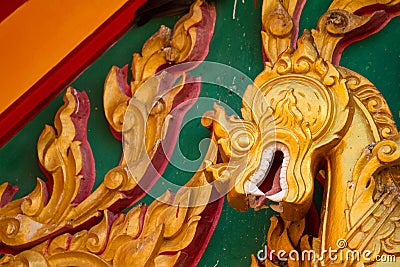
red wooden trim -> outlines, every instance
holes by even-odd
[[[26,2],[28,1],[26,0],[4,0],[0,2],[0,23],[6,18],[10,15],[17,9]]]
[[[34,117],[69,84],[88,66],[125,33],[133,24],[134,15],[137,8],[143,4],[147,0],[130,0],[122,7],[93,33],[44,76],[16,101],[2,113],[0,115],[0,148],[9,140],[24,126]]]

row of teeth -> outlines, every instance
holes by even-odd
[[[276,151],[281,151],[284,156],[280,173],[280,181],[281,191],[273,195],[266,197],[273,201],[278,202],[282,201],[288,190],[288,184],[286,178],[287,169],[290,158],[289,152],[287,147],[283,144],[277,143],[276,146],[271,146],[263,151],[260,165],[256,172],[251,176],[250,180],[245,182],[244,186],[244,190],[246,194],[257,196],[261,196],[266,195],[256,186],[268,175],[266,175],[269,170],[271,164],[273,160],[273,156]]]

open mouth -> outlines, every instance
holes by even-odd
[[[286,178],[287,168],[289,163],[290,157],[288,148],[284,145],[278,142],[276,145],[271,145],[264,149],[260,163],[258,168],[244,185],[244,190],[249,200],[250,207],[256,210],[269,207],[278,212],[283,211],[279,203],[281,202],[286,195],[288,190],[288,184]],[[279,204],[272,204],[268,206],[265,204],[270,200],[276,202]]]

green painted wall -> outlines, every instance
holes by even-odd
[[[121,144],[111,134],[103,113],[102,102],[103,82],[112,65],[122,66],[131,62],[131,53],[140,51],[144,41],[156,31],[161,23],[172,27],[178,17],[157,19],[140,28],[132,28],[122,38],[87,69],[72,83],[73,87],[87,92],[91,102],[91,114],[88,125],[88,138],[93,150],[96,163],[97,185],[101,182],[106,172],[118,163],[122,151]],[[236,19],[232,18],[234,1],[222,0],[217,2],[217,20],[214,35],[207,60],[226,64],[238,69],[253,79],[262,70],[261,41],[260,2],[256,9],[252,1],[247,0],[244,4],[238,0],[236,11]],[[358,72],[372,81],[382,92],[387,99],[397,121],[399,124],[400,96],[400,77],[399,73],[400,61],[400,17],[392,20],[386,28],[376,35],[352,45],[343,54],[342,65]],[[250,254],[255,253],[264,247],[269,218],[271,211],[266,211],[239,213],[225,204],[220,221],[199,266],[250,266]],[[55,113],[62,104],[62,95],[53,101],[33,120],[0,150],[0,181],[7,181],[20,187],[17,197],[25,195],[35,187],[36,177],[44,177],[37,165],[36,142],[45,124],[52,124]],[[201,154],[195,148],[201,140],[209,136],[208,131],[201,126],[199,120],[195,120],[182,129],[179,142],[183,154],[190,159],[195,159]],[[301,29],[314,27],[319,16],[324,13],[329,4],[328,1],[309,0],[305,7],[300,25]],[[226,103],[238,112],[242,101],[224,89],[209,85],[203,85],[201,95],[214,98]],[[164,173],[164,178],[182,185],[191,177],[191,173],[183,172],[170,165]],[[147,196],[143,201],[148,203],[153,200]],[[241,94],[246,88],[238,88]],[[175,153],[174,160],[180,160]]]

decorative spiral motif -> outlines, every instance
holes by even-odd
[[[337,243],[337,247],[340,249],[343,249],[347,247],[348,245],[347,240],[342,238],[338,240],[337,239],[336,245]]]
[[[328,32],[335,35],[336,34],[343,34],[345,33],[347,29],[349,24],[348,22],[348,18],[350,14],[348,12],[341,10],[331,10],[333,11],[329,11],[329,12],[326,19],[326,28]]]
[[[397,145],[396,142],[389,140],[386,140],[379,142],[374,149],[376,152],[377,157],[381,162],[386,163],[393,162],[399,159],[400,157],[400,150]]]
[[[112,190],[114,190],[120,188],[125,184],[127,179],[127,175],[125,169],[124,169],[120,167],[116,167],[108,172],[104,179],[104,185],[108,188]]]
[[[276,13],[271,15],[267,23],[269,32],[274,35],[277,36],[282,37],[286,36],[290,34],[293,28],[293,22],[289,15],[288,16],[287,12],[283,12],[281,13]]]
[[[0,225],[4,226],[0,229],[0,236],[2,240],[5,240],[10,239],[17,235],[20,229],[20,223],[17,219],[11,218],[7,218],[9,219],[4,219],[0,221]]]
[[[358,98],[371,114],[378,129],[379,133],[382,138],[387,139],[392,138],[398,135],[398,131],[389,107],[386,101],[382,95],[376,87],[369,82],[366,78],[362,77],[358,77],[354,72],[344,68],[340,67],[339,70],[344,77],[347,81],[346,84],[348,89]]]
[[[113,114],[112,121],[113,126],[118,132],[122,131],[122,126],[124,122],[124,117],[126,112],[127,106],[123,103],[121,103],[121,104],[117,106]]]

